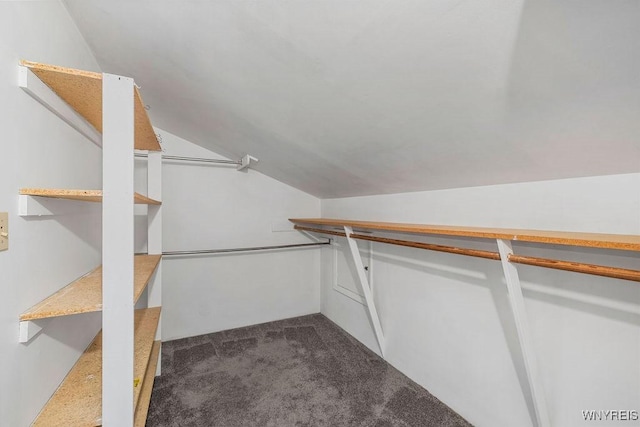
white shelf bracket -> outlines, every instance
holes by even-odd
[[[63,100],[51,89],[45,84],[27,67],[23,66],[19,66],[18,75],[18,85],[28,94],[84,136],[100,147],[102,147],[102,135],[78,113]]]
[[[509,255],[513,253],[511,242],[506,240],[497,239],[497,243],[500,255],[503,271],[505,276],[510,304],[524,361],[527,378],[533,402],[534,409],[538,427],[550,427],[549,415],[547,409],[545,396],[539,376],[537,364],[530,331],[525,309],[521,285],[518,273],[516,266],[508,261]]]
[[[37,336],[46,326],[51,319],[42,319],[35,321],[19,321],[19,343],[27,343]]]
[[[26,217],[31,216],[50,216],[55,215],[53,211],[45,206],[35,197],[27,195],[18,195],[18,216]]]
[[[89,204],[79,201],[48,198],[26,195],[18,195],[18,216],[25,217],[41,217],[61,215],[71,213],[76,213],[85,212],[92,208]]]
[[[359,280],[365,299],[370,318],[378,343],[382,357],[385,358],[385,345],[383,332],[380,321],[374,301],[371,289],[357,243],[354,239],[350,238],[350,236],[353,232],[352,228],[344,225],[344,229],[352,257],[355,265]]]
[[[237,167],[238,172],[239,171],[245,171],[250,167],[252,163],[256,163],[260,160],[254,157],[249,155],[245,155],[240,159],[240,163]]]

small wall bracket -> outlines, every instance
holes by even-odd
[[[259,160],[258,159],[254,157],[249,155],[244,155],[240,160],[240,162],[236,169],[239,171],[245,171],[251,166],[252,162],[256,164]]]
[[[19,337],[18,341],[21,343],[27,343],[39,334],[46,326],[50,319],[41,319],[34,321],[19,321]]]

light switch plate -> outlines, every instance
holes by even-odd
[[[8,212],[0,212],[0,251],[8,249],[8,232],[9,234],[8,225]]]

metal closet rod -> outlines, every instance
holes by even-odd
[[[163,256],[201,255],[241,252],[260,251],[282,249],[305,247],[309,247],[322,246],[331,244],[331,240],[329,239],[325,242],[308,243],[298,244],[277,245],[267,246],[249,247],[239,248],[217,249],[199,250],[177,251],[167,251],[162,253]]]
[[[222,164],[241,165],[241,161],[218,159],[203,158],[191,157],[180,156],[162,155],[162,160],[174,160],[196,162]],[[142,153],[135,153],[134,157],[145,158],[149,155]]]

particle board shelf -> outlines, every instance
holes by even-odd
[[[360,229],[433,235],[457,236],[490,239],[498,239],[549,244],[624,250],[629,251],[640,251],[640,235],[630,235],[591,233],[569,232],[536,230],[497,228],[469,227],[418,224],[379,222],[318,218],[295,218],[289,220],[296,224],[310,224],[324,226],[339,227],[348,226]]]
[[[159,361],[159,355],[161,347],[161,341],[155,341],[152,348],[150,360],[145,375],[135,412],[134,421],[134,427],[145,427],[147,416],[150,403],[157,365]]]
[[[102,425],[102,331],[95,338],[76,363],[40,413],[32,425],[36,427],[97,426]],[[134,386],[134,402],[140,402],[141,390],[145,388],[148,376],[148,367],[153,361],[152,347],[156,346],[155,337],[160,315],[160,307],[135,310],[134,324],[135,336]],[[157,356],[154,361],[157,365]]]
[[[98,131],[102,134],[102,74],[98,73],[22,60],[21,64],[29,69],[44,83],[50,88]],[[157,151],[161,150],[139,91],[136,86],[134,93],[134,132],[135,142],[135,149]]]
[[[102,310],[102,268],[101,266],[66,286],[20,315],[20,321],[31,321],[46,318],[98,311]],[[156,269],[162,255],[136,255],[134,259],[134,303],[138,300]]]
[[[102,202],[103,193],[102,190],[88,190],[66,189],[55,189],[33,188],[23,188],[19,190],[20,195],[24,195],[62,199],[91,202]],[[134,193],[134,203],[137,204],[160,205],[161,201],[154,200],[138,193]]]

